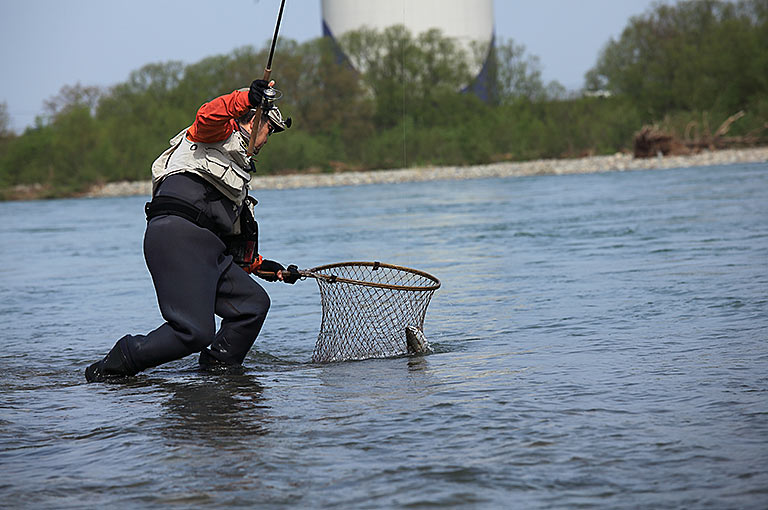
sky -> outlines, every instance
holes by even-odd
[[[36,116],[43,114],[43,102],[57,95],[62,87],[75,85],[107,87],[125,81],[131,72],[149,63],[177,60],[192,64],[208,56],[229,53],[234,49],[247,45],[262,47],[272,35],[279,5],[279,0],[128,0],[0,0],[0,103],[5,102],[11,119],[11,127],[18,132],[33,124]],[[596,62],[601,48],[612,38],[618,38],[631,17],[647,12],[656,0],[493,0],[496,37],[525,45],[527,55],[539,57],[544,81],[556,80],[569,89],[578,89],[583,85],[584,75]],[[303,42],[321,36],[321,0],[287,0],[279,36]],[[253,71],[259,78],[263,69]]]

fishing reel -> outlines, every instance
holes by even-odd
[[[291,117],[286,118],[284,119],[279,109],[274,103],[283,97],[283,95],[281,91],[272,87],[269,87],[263,91],[262,110],[263,114],[267,116],[272,121],[272,132],[281,132],[291,127],[292,123]]]
[[[282,92],[276,88],[270,87],[265,89],[263,93],[262,105],[261,106],[263,112],[268,112],[275,107],[275,102],[282,98],[283,96]]]

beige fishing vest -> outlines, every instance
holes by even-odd
[[[224,141],[212,143],[194,142],[185,137],[188,127],[170,140],[170,147],[157,158],[152,165],[153,194],[164,178],[177,173],[190,172],[200,176],[208,181],[239,207],[248,193],[251,176],[246,169],[250,167],[250,159],[246,154],[247,140],[236,130]]]

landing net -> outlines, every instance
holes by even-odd
[[[413,353],[415,349],[428,348],[423,332],[425,314],[433,293],[440,287],[440,281],[428,273],[408,268],[376,262],[345,262],[316,267],[306,272],[317,280],[321,296],[322,312],[321,328],[313,354],[313,362],[326,362],[387,357]]]

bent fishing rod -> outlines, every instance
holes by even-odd
[[[285,0],[281,0],[281,3],[279,11],[273,36],[267,64],[264,70],[263,80],[269,82],[272,70],[271,68],[280,26],[285,4]],[[254,135],[259,129],[254,129],[249,141],[247,154],[253,157],[256,136]],[[278,96],[279,92],[270,87],[265,93],[270,92],[269,97],[265,97],[266,102],[273,102]],[[264,104],[260,104],[256,109],[255,119],[254,124],[262,122],[261,118]],[[258,128],[258,125],[253,126]]]

